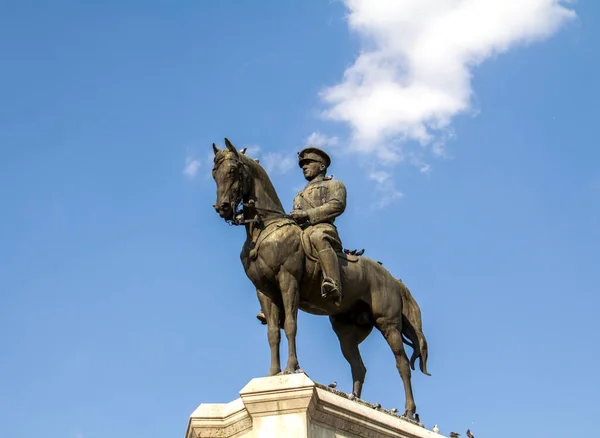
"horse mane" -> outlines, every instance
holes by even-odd
[[[251,177],[254,181],[255,186],[257,181],[271,202],[284,213],[285,211],[275,188],[265,169],[254,159],[238,152],[237,158],[246,168],[249,172]],[[224,149],[219,151],[215,158],[215,166],[227,158],[233,157],[236,154],[226,149]]]
[[[239,159],[246,167],[250,172],[252,178],[261,182],[263,187],[266,191],[269,198],[280,208],[283,213],[285,211],[275,188],[268,174],[264,168],[255,160],[243,154],[239,154]]]

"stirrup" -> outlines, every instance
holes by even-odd
[[[339,287],[335,281],[332,279],[327,277],[322,280],[321,287],[321,294],[324,298],[330,295],[334,290],[338,290],[339,292]]]
[[[322,282],[321,287],[321,293],[323,298],[327,298],[333,295],[333,301],[336,306],[340,306],[342,298],[341,288],[333,279],[329,278],[325,278]]]

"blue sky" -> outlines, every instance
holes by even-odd
[[[216,190],[210,175],[210,145],[226,136],[237,146],[245,146],[266,165],[287,210],[304,181],[293,159],[310,138],[333,154],[331,172],[348,186],[348,209],[337,222],[345,247],[361,248],[406,282],[420,305],[430,349],[429,376],[412,374],[418,412],[429,429],[437,423],[444,434],[469,428],[479,437],[523,436],[548,438],[586,434],[598,410],[600,346],[596,339],[600,249],[600,153],[597,146],[599,5],[585,0],[566,5],[576,16],[556,18],[557,4],[530,0],[520,3],[540,6],[515,12],[487,40],[467,26],[458,46],[449,47],[444,12],[390,15],[356,2],[199,2],[133,1],[121,2],[5,2],[0,3],[0,198],[2,202],[0,238],[0,437],[20,438],[43,432],[46,438],[154,437],[183,436],[190,413],[202,402],[229,402],[251,378],[265,375],[270,365],[266,332],[256,319],[257,297],[238,260],[244,230],[227,226],[212,209]],[[325,383],[337,380],[341,390],[350,391],[352,378],[327,318],[300,314],[298,341],[300,364],[314,380]],[[360,348],[368,370],[363,398],[402,409],[405,395],[390,350],[375,331]],[[432,91],[431,107],[417,111],[424,98],[391,85],[412,75]],[[432,56],[425,61],[402,45],[422,36]],[[384,69],[396,62],[421,66],[405,74]],[[338,87],[347,69],[365,80]],[[378,100],[372,98],[381,78],[391,81]],[[401,27],[379,19],[396,16]],[[352,71],[361,52],[365,64]]]

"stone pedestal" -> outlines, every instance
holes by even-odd
[[[185,438],[210,438],[214,437],[257,438],[380,438],[400,437],[421,438],[443,438],[442,436],[425,429],[416,423],[384,409],[377,408],[361,400],[349,400],[346,394],[316,383],[302,373],[297,374],[253,379],[239,392],[241,397],[227,404],[202,404],[191,414]]]

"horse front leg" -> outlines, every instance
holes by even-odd
[[[298,361],[296,349],[297,321],[299,302],[299,284],[297,278],[284,268],[279,271],[278,280],[281,293],[285,315],[284,318],[284,328],[288,343],[288,359],[286,367],[283,373],[286,374],[294,373],[300,368]]]
[[[280,333],[280,308],[271,298],[261,291],[257,289],[257,293],[259,300],[267,321],[267,332],[271,355],[271,363],[268,376],[273,376],[279,374],[281,371],[280,354],[280,342],[281,338]]]

